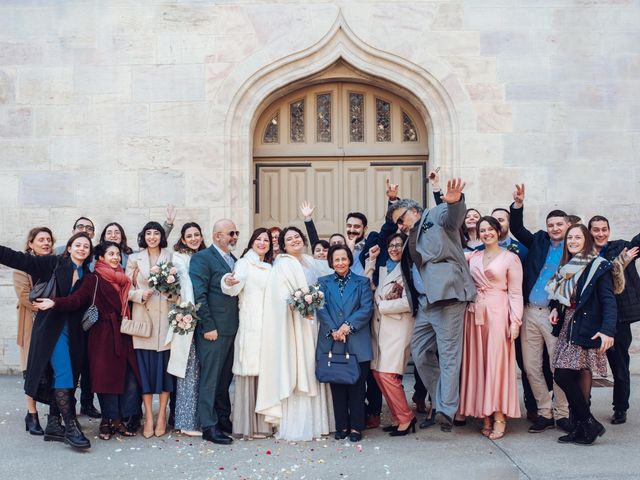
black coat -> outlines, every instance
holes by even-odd
[[[577,295],[575,312],[572,323],[569,327],[569,342],[588,348],[596,348],[600,346],[600,339],[592,340],[591,337],[600,332],[611,337],[615,337],[617,316],[617,309],[615,297],[613,293],[612,264],[607,261],[601,261],[586,287],[585,284],[590,271],[594,266],[593,260],[581,275],[576,286]],[[566,307],[555,300],[550,302],[550,307],[558,309],[560,320],[554,329],[554,334],[558,334],[564,321],[566,311]]]
[[[631,323],[640,321],[640,278],[634,261],[628,265],[624,271],[625,279],[625,288],[622,293],[616,295],[618,311],[618,322],[623,323]],[[608,242],[601,255],[608,260],[611,261],[617,257],[625,247],[629,249],[640,245],[640,234],[633,238],[630,242],[623,240],[616,240]]]
[[[81,321],[84,311],[66,312],[52,310],[38,312],[34,321],[27,365],[27,371],[24,388],[26,394],[44,403],[48,403],[50,399],[47,396],[52,385],[52,373],[50,365],[50,359],[57,341],[66,322],[68,330],[70,354],[74,383],[76,385],[82,368],[82,364],[84,356],[84,333],[81,326]],[[25,272],[31,276],[35,285],[39,281],[48,281],[55,271],[57,288],[57,296],[68,296],[71,290],[74,269],[70,258],[61,256],[36,256],[12,250],[6,247],[0,246],[0,264]],[[84,274],[89,273],[88,267],[84,266]]]
[[[528,248],[528,253],[523,266],[523,299],[525,305],[529,303],[529,296],[536,282],[545,262],[551,242],[548,232],[541,230],[535,233],[531,232],[524,227],[523,220],[523,208],[516,209],[513,204],[510,207],[510,228],[512,233],[518,241]]]

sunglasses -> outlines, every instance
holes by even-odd
[[[231,237],[239,237],[240,232],[238,231],[230,231],[225,233]]]
[[[403,213],[403,214],[399,216],[396,222],[396,226],[400,226],[403,225],[404,218],[407,213],[409,210],[410,209],[406,209]]]

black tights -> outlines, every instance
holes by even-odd
[[[590,415],[590,397],[592,378],[592,372],[587,369],[576,370],[568,369],[556,368],[554,374],[554,379],[557,385],[562,389],[566,396],[570,407],[576,420],[586,420]]]

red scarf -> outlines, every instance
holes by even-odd
[[[129,311],[128,298],[131,282],[120,265],[118,265],[115,269],[102,260],[97,260],[95,267],[95,273],[108,282],[109,282],[118,293],[121,301],[122,308],[121,313],[122,317],[130,318]]]

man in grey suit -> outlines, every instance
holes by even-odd
[[[435,400],[436,420],[444,431],[451,431],[453,419],[459,405],[459,379],[462,351],[464,315],[467,302],[474,300],[476,292],[461,245],[460,228],[463,222],[466,209],[462,193],[465,184],[459,179],[448,182],[447,191],[442,197],[443,203],[425,212],[418,203],[412,200],[401,200],[390,207],[391,218],[398,228],[408,235],[407,251],[416,267],[424,294],[419,295],[419,305],[411,345],[412,355],[420,376]]]
[[[232,379],[233,347],[239,321],[238,302],[237,297],[226,296],[221,290],[221,277],[232,271],[236,259],[231,253],[237,242],[239,233],[231,220],[223,219],[216,222],[213,229],[213,242],[211,246],[193,255],[190,262],[189,273],[193,286],[195,302],[201,305],[198,314],[200,319],[196,331],[196,346],[201,366],[198,409],[204,439],[219,444],[232,444],[232,439],[223,432],[232,433],[232,427],[230,419],[231,409],[229,390]]]

